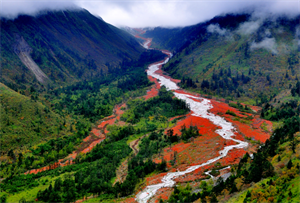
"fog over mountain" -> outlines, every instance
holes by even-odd
[[[34,15],[40,11],[47,9],[48,10],[73,9],[77,7],[85,8],[95,15],[100,16],[107,22],[117,26],[143,27],[152,26],[163,26],[168,27],[192,25],[212,18],[215,16],[227,13],[246,12],[250,12],[255,11],[252,16],[262,18],[266,16],[286,15],[286,16],[292,17],[300,13],[299,0],[281,1],[283,0],[266,1],[230,1],[226,0],[218,1],[191,0],[187,1],[171,0],[154,0],[150,1],[126,0],[114,0],[110,1],[104,0],[93,1],[73,0],[57,1],[19,0],[1,0],[0,12],[2,17],[10,18],[14,18],[21,14]]]

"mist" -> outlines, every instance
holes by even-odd
[[[229,32],[224,28],[220,28],[219,24],[211,24],[207,27],[207,31],[212,33],[216,33],[223,36],[227,34]]]
[[[70,9],[79,9],[80,7],[76,5],[73,1],[50,1],[52,2],[33,0],[1,0],[0,3],[0,16],[9,19],[13,19],[19,16],[20,15],[29,15],[34,16],[40,12],[44,11],[45,10],[52,11],[56,11]]]
[[[250,33],[255,31],[257,20],[269,16],[284,15],[288,17],[294,17],[299,14],[299,0],[282,1],[278,0],[270,1],[265,0],[261,1],[225,0],[214,0],[210,1],[200,0],[189,0],[185,1],[179,0],[153,0],[149,1],[131,0],[97,0],[66,0],[62,1],[56,0],[52,1],[34,0],[2,0],[0,3],[0,16],[11,19],[16,18],[19,14],[35,15],[43,10],[54,10],[74,9],[78,7],[84,8],[93,14],[100,17],[107,22],[116,26],[143,27],[154,27],[158,26],[169,27],[174,27],[192,25],[208,20],[218,15],[222,15],[228,13],[252,13],[253,19],[253,23],[247,25],[253,26],[246,32]]]
[[[272,52],[273,54],[277,54],[278,52],[276,48],[276,43],[275,38],[265,38],[260,42],[258,43],[254,42],[251,44],[250,49],[250,50],[263,48],[267,50]]]

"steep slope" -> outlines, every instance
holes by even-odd
[[[180,29],[172,29],[158,28],[151,31],[147,31],[145,35],[153,37],[153,43],[165,48],[171,48],[175,54],[168,64],[163,67],[164,70],[174,77],[182,80],[181,87],[190,88],[194,91],[219,96],[230,99],[235,99],[257,105],[264,103],[272,99],[278,94],[289,89],[296,84],[300,73],[298,68],[300,55],[299,52],[299,18],[290,19],[282,17],[274,19],[270,18],[262,19],[255,19],[239,15],[235,17],[231,15],[219,17],[207,22],[193,26]],[[161,36],[163,39],[168,38],[167,43],[162,43],[157,39]]]
[[[228,29],[235,29],[239,23],[243,22],[249,19],[250,15],[246,14],[236,15],[238,14],[228,14],[224,16],[218,16],[208,21],[191,26],[174,28],[169,28],[157,27],[153,29],[149,29],[145,32],[143,36],[153,38],[152,43],[153,41],[153,47],[157,47],[169,50],[175,52],[179,52],[196,40],[204,39],[206,32],[206,28],[209,24],[213,24],[218,23],[219,25]]]
[[[23,84],[37,84],[36,79],[43,84],[50,82],[62,84],[68,82],[102,76],[116,68],[120,68],[120,64],[124,61],[132,61],[138,59],[143,50],[139,43],[131,36],[127,33],[113,26],[108,24],[101,19],[90,14],[87,10],[79,10],[50,12],[46,12],[41,13],[35,17],[22,15],[13,20],[1,19],[1,51],[2,75],[1,82],[13,88],[24,88]]]
[[[3,161],[7,152],[12,149],[21,152],[20,147],[24,150],[28,149],[29,145],[32,146],[42,141],[46,141],[50,138],[56,137],[59,134],[67,134],[70,130],[62,126],[65,125],[70,125],[71,119],[60,116],[52,111],[45,105],[39,101],[35,101],[34,95],[30,98],[18,93],[1,83],[0,84],[0,93],[1,127],[1,136],[0,140],[1,144],[1,156]]]

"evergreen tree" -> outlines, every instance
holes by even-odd
[[[218,201],[214,193],[213,194],[211,199],[211,203],[217,203]]]
[[[290,169],[291,169],[293,165],[291,160],[291,158],[287,164],[287,168]]]

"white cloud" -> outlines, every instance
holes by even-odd
[[[228,31],[224,28],[222,30],[219,25],[220,24],[211,24],[207,27],[207,31],[213,33],[218,33],[218,34],[223,36],[227,34]]]
[[[143,27],[152,26],[184,26],[199,23],[225,13],[233,13],[243,11],[248,11],[255,8],[256,11],[254,16],[259,17],[266,15],[283,14],[290,16],[294,16],[299,13],[299,0],[271,0],[273,1],[263,0],[260,1],[256,0],[252,1],[244,0],[212,0],[210,1],[204,0],[126,0],[0,0],[0,15],[2,16],[14,18],[19,14],[26,14],[33,15],[37,12],[44,9],[58,10],[60,9],[73,8],[74,4],[89,10],[92,14],[100,16],[107,22],[119,26]]]
[[[266,49],[270,51],[274,54],[277,54],[278,53],[276,47],[276,43],[275,38],[264,38],[261,42],[257,43],[253,42],[250,47],[251,50],[255,49],[259,49],[262,48]]]
[[[23,14],[30,15],[34,15],[41,11],[46,10],[50,10],[54,11],[66,9],[74,9],[79,7],[75,5],[73,1],[58,1],[32,0],[1,0],[0,3],[0,16],[3,17],[13,19],[17,17],[18,15]]]
[[[257,21],[251,21],[243,23],[239,26],[238,31],[241,34],[249,35],[257,31],[260,26],[262,23],[263,22],[259,20]]]

